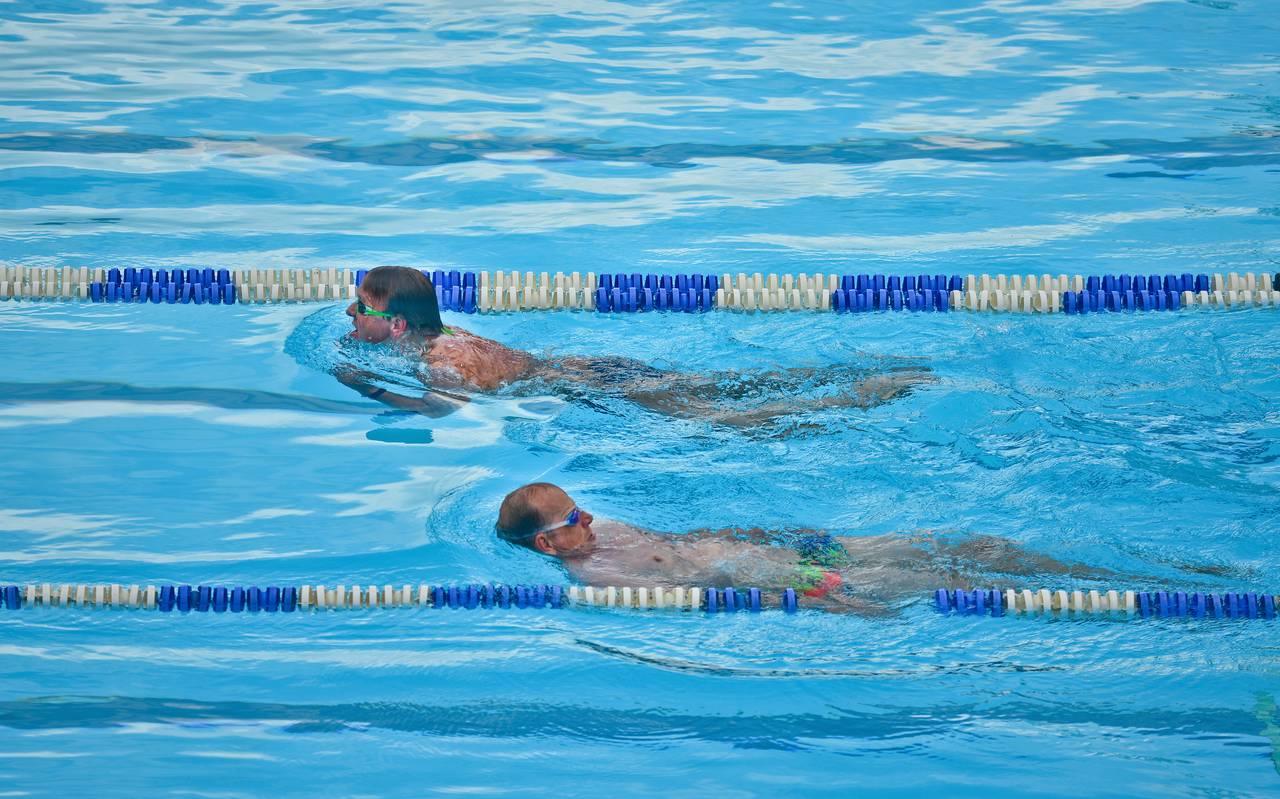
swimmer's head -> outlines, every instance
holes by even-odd
[[[355,338],[373,343],[399,339],[407,335],[433,336],[444,332],[433,284],[421,271],[401,266],[382,266],[368,271],[358,290],[358,300],[348,307],[347,313],[353,320]]]
[[[501,539],[563,560],[588,556],[595,547],[596,537],[591,525],[595,518],[590,513],[577,507],[573,500],[560,488],[550,483],[532,483],[519,488],[507,495],[502,504],[495,529]]]

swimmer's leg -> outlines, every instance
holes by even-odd
[[[873,407],[903,396],[918,386],[936,380],[926,367],[910,367],[878,373],[844,367],[800,367],[760,372],[725,372],[701,374],[660,370],[629,358],[565,358],[544,365],[540,377],[564,384],[578,385],[625,398],[649,410],[677,418],[705,420],[738,428],[756,427],[793,414],[828,409]],[[833,386],[838,391],[815,397],[803,396],[812,388],[831,390]],[[755,400],[755,406],[742,407]]]
[[[880,372],[844,367],[813,368],[799,367],[753,373],[727,374],[703,378],[685,385],[676,385],[668,389],[688,399],[694,399],[710,404],[728,400],[737,401],[778,397],[749,409],[723,411],[719,420],[737,427],[766,421],[792,413],[835,408],[870,408],[906,395],[916,387],[938,380],[927,367],[919,366]],[[816,389],[830,392],[833,388],[837,391],[812,398],[804,395]]]
[[[847,392],[817,397],[793,397],[762,402],[751,408],[725,408],[722,401],[767,393],[763,387],[777,388],[787,380],[779,380],[777,373],[768,373],[753,379],[716,381],[704,378],[696,381],[676,380],[664,388],[654,390],[646,389],[627,392],[628,398],[647,408],[682,418],[698,418],[741,429],[754,428],[791,415],[823,410],[849,408],[868,409],[907,395],[918,386],[937,381],[927,369],[912,369],[865,376],[852,383]],[[785,371],[804,374],[806,378],[812,376],[813,369]],[[733,387],[717,394],[717,387]]]
[[[938,380],[927,367],[914,367],[868,376],[854,384],[853,396],[856,400],[856,407],[869,408],[886,403],[906,395],[918,386],[934,383]]]
[[[1109,569],[1061,561],[1044,554],[1029,550],[1008,539],[996,536],[981,535],[964,538],[954,542],[939,542],[941,549],[953,557],[970,562],[981,571],[1023,576],[1038,575],[1067,575],[1088,579],[1108,579],[1116,577],[1117,573]]]

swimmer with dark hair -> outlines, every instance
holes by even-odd
[[[545,388],[572,399],[589,399],[588,391],[620,396],[650,410],[677,417],[705,419],[736,427],[748,427],[801,411],[844,407],[869,408],[903,395],[917,385],[933,379],[926,367],[914,366],[879,373],[850,367],[798,368],[751,373],[692,374],[658,369],[636,360],[618,357],[542,359],[442,322],[433,285],[421,271],[405,267],[385,266],[369,270],[358,290],[358,299],[346,309],[354,325],[351,337],[364,342],[391,345],[430,366],[431,391],[422,396],[410,396],[376,386],[372,375],[350,369],[338,369],[337,378],[363,395],[394,407],[431,416],[444,416],[469,400],[461,391],[492,392],[516,383]],[[822,396],[796,397],[802,390],[823,389]]]
[[[815,530],[768,531],[758,528],[701,529],[682,534],[663,533],[594,517],[554,483],[531,483],[509,493],[503,501],[495,528],[500,539],[560,561],[575,581],[588,585],[678,586],[759,588],[774,591],[794,587],[807,607],[869,615],[888,615],[903,601],[942,588],[969,588],[996,575],[1071,575],[1099,580],[1114,575],[1107,571],[1075,566],[1023,549],[1006,539],[991,536],[883,535],[864,537],[839,537]]]

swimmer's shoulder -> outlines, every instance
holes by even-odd
[[[481,336],[459,327],[446,327],[445,332],[431,339],[427,349],[430,354],[463,353],[476,353],[491,357],[504,356],[510,359],[522,361],[531,361],[534,357],[526,352],[509,347],[497,341]]]
[[[429,344],[426,355],[433,368],[444,367],[457,372],[465,382],[480,390],[493,390],[526,377],[534,364],[533,356],[457,327],[449,327],[444,334],[434,337]]]

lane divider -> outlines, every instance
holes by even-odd
[[[127,268],[123,270],[113,268],[106,271],[105,281],[96,281],[89,284],[89,296],[93,302],[190,303],[235,304],[237,295],[236,289],[228,270],[196,269],[159,270]]]
[[[277,586],[66,584],[0,585],[0,607],[9,610],[37,608],[121,609],[169,612],[285,612],[331,610],[366,610],[404,608],[501,609],[592,607],[718,612],[755,612],[776,607],[793,614],[798,608],[797,592],[787,588],[775,598],[756,588],[571,586],[478,584],[448,585],[403,585]]]
[[[1154,591],[1010,589],[938,589],[934,594],[934,605],[940,612],[964,615],[990,615],[994,616],[1028,614],[1055,615],[1120,615],[1124,616],[1253,619],[1276,619],[1279,596],[1255,592],[1237,592],[1217,593],[1174,591]]]
[[[1280,273],[1068,275],[1005,275],[761,274],[688,274],[423,270],[433,281],[441,309],[467,314],[532,310],[581,310],[615,314],[660,311],[699,312],[722,309],[756,312],[787,311],[832,311],[846,313],[894,311],[936,312],[955,311],[1074,314],[1270,307],[1280,307]],[[367,271],[342,268],[288,269],[247,269],[53,268],[0,265],[0,299],[90,300],[96,302],[209,303],[350,302]]]
[[[279,586],[68,584],[0,585],[0,608],[11,610],[38,608],[143,610],[164,612],[237,613],[396,609],[555,609],[585,607],[718,612],[756,612],[777,607],[791,614],[800,609],[797,591],[787,588],[775,597],[755,588],[466,584],[455,585]],[[1107,590],[1009,589],[937,589],[932,597],[935,608],[943,613],[965,615],[1090,615],[1238,619],[1276,619],[1280,596],[1257,592],[1211,592]]]

